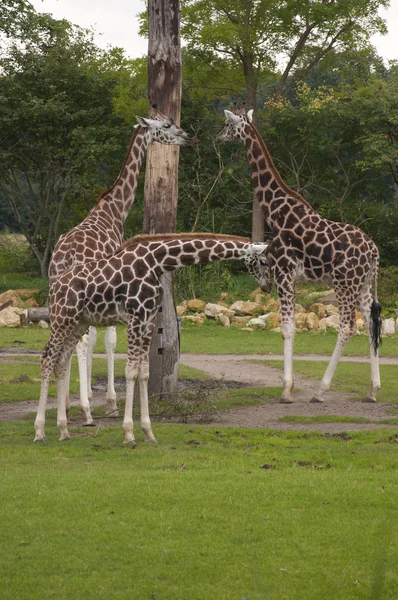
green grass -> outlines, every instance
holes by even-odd
[[[40,392],[40,361],[39,356],[29,356],[10,358],[13,362],[4,362],[0,363],[0,402],[14,402],[26,400],[38,400]],[[206,379],[209,377],[205,373],[197,369],[181,365],[179,366],[179,379]],[[72,363],[70,392],[73,394],[79,392],[79,376],[76,356],[72,358]],[[95,358],[93,361],[93,378],[94,384],[96,376],[107,376],[107,364],[106,359]],[[122,359],[115,359],[115,376],[124,376],[126,360]],[[56,388],[55,383],[51,383],[49,390],[49,396],[52,397],[56,395]]]
[[[277,420],[283,422],[296,423],[300,423],[304,424],[311,423],[372,423],[373,421],[364,417],[343,416],[331,415],[321,415],[312,417],[306,416],[289,416],[281,417]]]
[[[358,363],[339,363],[333,378],[331,389],[355,395],[355,399],[364,398],[367,394],[369,390],[370,380],[370,365]],[[377,395],[378,401],[383,402],[398,403],[398,390],[397,365],[380,365],[381,387]],[[324,362],[299,360],[294,362],[294,372],[315,380],[321,380],[328,365]],[[255,361],[262,362],[274,368],[283,369],[283,361]]]
[[[213,322],[206,322],[202,325],[184,324],[181,336],[181,352],[212,354],[267,354],[272,353],[283,354],[283,341],[280,333],[268,331],[242,331],[237,328],[226,328]],[[0,348],[20,348],[22,352],[28,349],[42,351],[49,338],[49,330],[43,330],[34,325],[26,327],[16,328],[1,328],[1,335]],[[338,334],[330,332],[326,333],[297,332],[295,339],[294,352],[299,355],[310,354],[332,354]],[[345,349],[345,356],[356,355],[369,356],[369,351],[367,337],[363,335],[352,338]],[[380,356],[398,356],[398,334],[384,338],[380,351]],[[126,327],[119,325],[117,329],[117,342],[116,353],[127,353],[127,338]],[[98,328],[95,352],[100,353],[105,352],[104,339],[105,328]]]
[[[48,428],[49,444],[33,445],[31,423],[0,423],[1,508],[0,571],[2,600],[46,600],[51,598],[85,600],[151,599],[172,600],[249,600],[396,599],[398,587],[398,556],[397,447],[395,431],[353,433],[344,439],[316,434],[243,429],[226,429],[154,424],[159,447],[140,444],[136,450],[122,447],[120,426],[100,430],[95,438],[86,431],[76,430],[70,443],[58,443],[56,432]]]

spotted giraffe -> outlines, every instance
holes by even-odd
[[[249,239],[235,236],[203,234],[161,234],[135,237],[122,245],[118,251],[109,257],[72,266],[55,280],[50,288],[49,299],[51,326],[51,336],[41,358],[41,393],[35,425],[36,434],[35,441],[46,441],[44,432],[46,403],[50,376],[53,370],[57,381],[58,421],[62,441],[70,438],[67,428],[66,404],[68,364],[75,345],[89,325],[96,326],[109,326],[121,322],[128,322],[128,356],[125,374],[127,387],[124,421],[124,443],[134,445],[132,410],[135,383],[138,378],[141,407],[141,426],[147,441],[156,441],[152,432],[148,407],[149,347],[162,292],[160,277],[164,274],[185,266],[222,260],[241,259],[249,261],[253,269],[253,257],[261,258],[267,244],[253,244]],[[259,284],[264,284],[260,277]]]
[[[363,402],[375,402],[380,383],[378,348],[381,342],[381,306],[377,300],[377,280],[379,261],[378,249],[372,240],[360,229],[349,224],[330,221],[317,213],[300,194],[288,187],[276,169],[264,142],[252,122],[252,110],[245,114],[245,108],[237,109],[235,104],[233,111],[225,111],[226,125],[216,138],[222,143],[241,138],[246,148],[256,194],[264,216],[272,233],[272,241],[267,251],[267,259],[271,268],[280,301],[282,335],[284,340],[284,386],[280,403],[291,403],[293,383],[293,346],[295,331],[295,284],[299,281],[308,281],[333,285],[338,300],[340,323],[336,346],[319,388],[311,402],[323,402],[325,393],[329,389],[334,372],[346,344],[356,331],[355,310],[358,305],[364,317],[370,342],[371,376],[370,391]],[[371,293],[372,281],[374,285],[374,300]]]
[[[84,221],[68,232],[60,236],[53,253],[49,268],[50,285],[65,271],[73,265],[103,258],[115,252],[124,240],[124,224],[134,201],[140,167],[147,147],[153,140],[164,144],[186,146],[192,145],[196,141],[192,138],[171,119],[161,114],[154,105],[154,113],[151,118],[137,117],[138,124],[132,137],[126,157],[119,175],[111,188],[102,193]],[[80,393],[80,401],[86,425],[91,425],[93,421],[88,400],[91,395],[91,373],[92,353],[96,338],[96,328],[91,326],[88,336],[84,335],[77,345],[77,352],[79,365]],[[114,416],[117,412],[116,397],[114,386],[114,352],[116,345],[116,328],[112,326],[106,329],[105,342],[108,364],[107,411]],[[67,404],[69,409],[69,399],[67,395]]]

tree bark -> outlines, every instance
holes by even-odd
[[[149,107],[156,103],[159,111],[174,119],[176,123],[180,123],[181,90],[180,0],[148,0],[148,91]],[[176,221],[178,197],[178,172],[179,146],[168,146],[155,143],[148,148],[146,167],[144,226],[144,233],[170,233],[176,231]],[[156,394],[164,396],[177,393],[179,351],[179,340],[173,290],[173,278],[169,275],[162,277],[163,297],[157,318],[150,351],[150,374],[148,387],[150,395]]]

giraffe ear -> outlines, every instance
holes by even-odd
[[[147,128],[150,126],[150,122],[151,120],[140,116],[136,116],[136,119],[139,125],[143,127]]]
[[[248,111],[247,116],[248,121],[251,123],[253,119],[253,114],[254,110],[252,109]]]
[[[227,121],[231,122],[233,124],[238,124],[240,121],[241,120],[239,116],[230,111],[225,109],[224,112],[227,119]]]

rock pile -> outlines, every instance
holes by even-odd
[[[27,319],[27,309],[39,306],[32,296],[40,291],[36,289],[17,289],[15,290],[9,290],[0,295],[0,327],[17,327],[21,325],[21,320]]]

